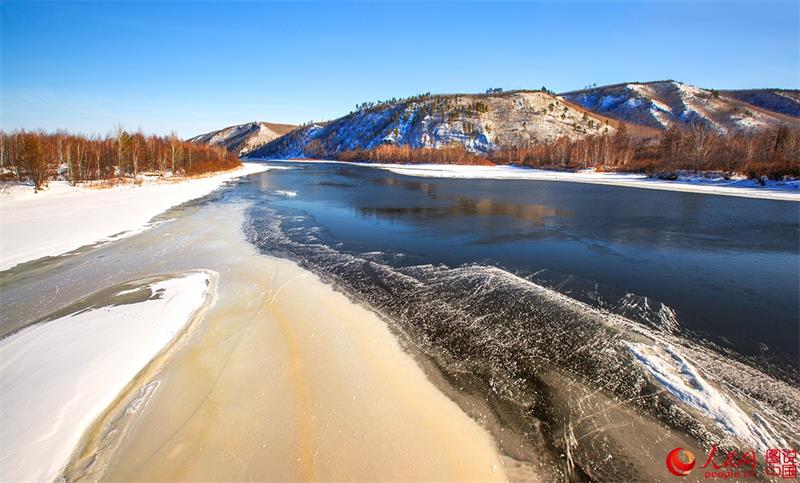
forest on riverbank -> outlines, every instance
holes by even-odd
[[[640,172],[659,177],[669,178],[679,171],[705,172],[716,171],[727,177],[740,174],[756,180],[762,177],[775,180],[800,177],[800,131],[784,126],[753,133],[722,134],[701,123],[696,123],[687,128],[671,128],[655,139],[636,140],[628,134],[624,125],[613,134],[588,136],[580,139],[560,138],[552,142],[504,147],[484,156],[472,153],[459,144],[440,149],[424,148],[413,148],[407,145],[384,144],[372,149],[346,151],[336,156],[339,160],[389,163],[481,164],[512,164],[545,169],[572,170],[591,168],[609,171]]]
[[[143,174],[194,176],[233,169],[241,165],[237,156],[220,147],[192,143],[181,140],[174,134],[168,136],[146,135],[139,131],[130,133],[120,128],[113,135],[99,136],[87,136],[58,131],[54,133],[21,130],[9,133],[0,132],[0,179],[33,183],[37,191],[43,189],[49,180],[64,179],[73,184],[98,180],[136,179]]]

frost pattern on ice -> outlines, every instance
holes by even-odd
[[[628,293],[612,308],[615,313],[637,320],[640,320],[655,328],[667,333],[675,333],[679,328],[679,321],[677,315],[673,309],[663,303],[651,301],[648,297]]]
[[[782,438],[774,434],[773,429],[763,423],[764,419],[756,412],[752,418],[729,396],[718,390],[701,375],[700,371],[671,345],[667,343],[626,343],[637,361],[648,371],[650,375],[672,394],[683,402],[696,409],[711,419],[728,433],[737,437],[761,451],[771,447],[785,447],[788,443]]]
[[[254,207],[248,217],[247,234],[260,249],[288,254],[362,302],[389,318],[401,337],[413,338],[414,346],[438,365],[456,384],[479,385],[483,395],[487,394],[526,428],[538,425],[537,416],[552,414],[541,394],[562,389],[541,380],[542,375],[556,371],[568,381],[586,381],[621,405],[630,403],[669,426],[693,435],[703,444],[719,444],[737,447],[754,440],[756,446],[800,433],[797,418],[800,413],[800,390],[676,334],[677,316],[670,308],[642,299],[628,301],[639,311],[646,305],[655,320],[646,326],[586,304],[501,268],[477,264],[452,267],[441,265],[404,266],[402,254],[387,252],[352,253],[322,242],[317,224],[304,215],[283,216],[265,203]],[[709,387],[693,394],[693,400],[679,398],[666,387],[652,373],[670,373],[653,362],[649,369],[634,357],[631,346],[646,354],[646,347],[670,345],[683,360],[691,360],[695,373],[711,368],[720,373],[718,379],[704,375],[701,381]],[[721,419],[730,413],[747,422],[726,427],[692,405],[692,401]],[[579,447],[574,455],[575,464],[585,469],[593,464],[585,448]],[[625,461],[621,453],[611,453],[614,460]],[[564,450],[563,440],[552,442]]]

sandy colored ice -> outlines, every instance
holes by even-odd
[[[405,353],[384,322],[291,261],[261,255],[244,240],[240,229],[243,215],[230,207],[206,207],[202,217],[184,226],[196,235],[201,230],[216,238],[212,250],[217,260],[206,268],[219,272],[218,300],[187,344],[183,344],[157,376],[162,383],[143,411],[136,414],[115,455],[103,455],[87,477],[107,479],[166,480],[499,480],[506,478],[495,444],[488,434],[430,382],[413,358]],[[80,475],[80,463],[68,471],[68,478]],[[95,457],[90,446],[83,456]]]

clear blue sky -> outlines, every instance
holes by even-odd
[[[37,128],[106,133],[118,124],[159,134],[175,130],[183,137],[250,120],[297,123],[334,118],[347,113],[356,103],[426,92],[476,92],[495,85],[506,89],[547,87],[558,92],[588,85],[673,78],[704,87],[727,88],[775,87],[798,88],[799,13],[797,0],[778,3],[708,1],[704,2],[626,1],[515,3],[376,3],[360,2],[234,3],[188,2],[166,3],[25,3],[3,2],[0,6],[2,18],[2,129]]]

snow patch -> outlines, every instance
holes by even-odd
[[[57,478],[85,432],[114,401],[127,384],[160,352],[176,337],[192,318],[212,297],[216,273],[200,271],[145,285],[151,295],[147,300],[138,303],[116,304],[81,311],[26,328],[0,341],[0,425],[4,434],[0,441],[0,473],[5,481],[52,481]],[[123,289],[117,296],[131,293]]]
[[[642,99],[637,97],[638,98],[631,98],[626,101],[626,107],[632,109],[636,109],[642,106],[643,104],[644,103]]]
[[[107,189],[96,189],[70,186],[67,182],[53,180],[45,191],[35,193],[32,187],[16,185],[5,187],[0,194],[0,271],[9,269],[19,264],[48,256],[56,256],[93,243],[119,238],[121,234],[130,235],[147,228],[152,218],[174,206],[205,196],[232,179],[268,170],[269,166],[259,163],[245,163],[241,168],[213,176],[189,179],[181,182],[146,182],[141,186],[126,185]]]
[[[678,352],[671,344],[661,342],[652,344],[638,343],[626,343],[634,358],[658,383],[674,396],[713,421],[725,432],[737,437],[761,451],[771,447],[786,447],[786,441],[775,435],[771,429],[762,423],[763,419],[755,412],[752,418],[730,397],[711,385],[695,366]]]
[[[606,95],[601,98],[599,104],[601,110],[607,110],[611,109],[616,106],[625,101],[624,97],[620,96]]]
[[[760,129],[765,127],[766,123],[758,119],[753,116],[749,116],[743,114],[739,115],[734,115],[730,117],[734,122],[738,128],[745,130],[752,129]]]
[[[672,110],[668,105],[661,102],[655,99],[650,99],[651,104],[658,110],[663,112],[672,114]]]
[[[697,87],[687,84],[680,82],[673,82],[672,84],[676,87],[683,97],[688,98],[696,98],[705,95],[709,95],[709,92]]]

